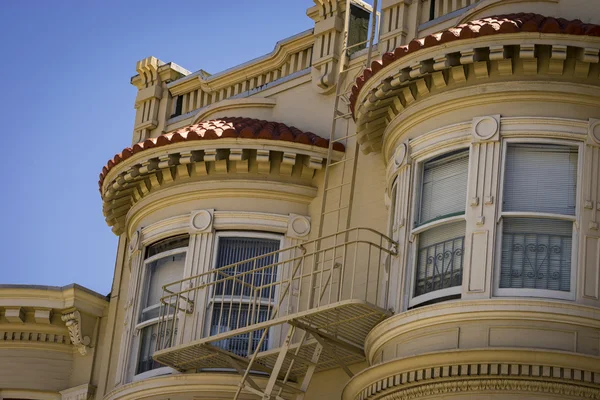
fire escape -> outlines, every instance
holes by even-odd
[[[241,376],[235,400],[244,392],[256,395],[262,399],[303,399],[315,372],[341,367],[351,377],[349,365],[365,360],[363,345],[367,335],[374,326],[391,315],[388,306],[387,272],[391,258],[395,253],[395,245],[391,239],[372,229],[350,226],[350,219],[359,150],[355,135],[346,128],[344,135],[338,135],[338,122],[351,117],[347,100],[349,95],[343,86],[348,74],[370,65],[376,24],[377,0],[373,4],[367,40],[348,42],[350,23],[357,14],[353,9],[361,5],[363,14],[365,3],[357,0],[346,0],[342,49],[338,69],[336,90],[317,239],[248,259],[165,285],[162,300],[158,347],[153,359],[181,371],[233,369]],[[366,47],[366,62],[349,67],[349,53]],[[338,141],[346,146],[345,158],[333,162],[333,146]],[[257,377],[262,378],[260,386]]]

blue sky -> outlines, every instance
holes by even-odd
[[[166,62],[172,61],[191,71],[201,69],[215,73],[271,51],[277,41],[312,27],[312,22],[304,13],[313,3],[309,0],[228,0],[219,2],[207,1],[114,1],[37,0],[27,2],[1,1],[0,75],[3,83],[0,105],[3,165],[0,169],[3,233],[0,248],[3,256],[0,271],[0,284],[64,285],[74,282],[104,294],[110,292],[115,260],[117,239],[104,221],[97,184],[99,172],[108,159],[130,143],[134,118],[135,88],[129,84],[137,60],[153,55]]]

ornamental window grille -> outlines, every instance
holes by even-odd
[[[269,319],[276,300],[276,285],[270,285],[276,281],[278,270],[277,266],[267,267],[276,262],[276,255],[268,255],[280,249],[280,240],[261,237],[219,236],[218,241],[215,268],[220,268],[235,264],[230,268],[221,269],[219,273],[214,274],[213,278],[216,282],[212,291],[212,308],[210,326],[210,336],[215,335],[265,321]],[[215,345],[240,356],[247,356],[249,349],[253,352],[261,337],[263,331],[254,331],[251,341],[248,334],[242,334],[216,342]],[[269,337],[268,333],[262,345],[264,351],[268,348]],[[264,255],[264,257],[246,263],[242,261]],[[227,279],[230,277],[238,277],[235,279]]]
[[[571,264],[573,241],[573,223],[576,210],[577,152],[574,147],[551,145],[509,145],[507,149],[504,185],[502,242],[499,289],[538,289],[565,292],[571,292]]]
[[[179,236],[160,241],[147,247],[143,274],[144,284],[142,290],[142,294],[138,324],[136,328],[139,332],[140,339],[136,375],[162,366],[152,359],[158,338],[173,337],[170,332],[159,332],[160,300],[163,292],[162,287],[166,284],[183,278],[187,248],[189,241],[189,236]],[[166,317],[175,318],[174,314]],[[165,324],[170,328],[172,324]]]
[[[422,179],[416,224],[417,228],[426,224],[428,228],[419,231],[413,292],[413,299],[423,295],[422,301],[428,301],[434,298],[459,294],[462,281],[463,257],[466,225],[464,219],[466,200],[468,169],[468,151],[459,151],[436,158],[423,164]]]
[[[454,223],[440,226],[421,233],[419,240],[419,246],[417,259],[416,278],[414,292],[415,297],[439,290],[460,286],[462,283],[462,277],[463,257],[465,234],[465,224],[462,220]]]

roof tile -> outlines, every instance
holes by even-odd
[[[223,118],[202,122],[161,135],[156,138],[150,138],[126,148],[120,153],[115,155],[102,169],[99,182],[100,189],[107,174],[114,166],[136,154],[150,148],[165,146],[174,143],[195,140],[213,140],[225,138],[266,139],[293,142],[325,148],[329,147],[329,141],[311,132],[305,132],[297,128],[280,123],[242,117],[223,117]],[[343,144],[336,142],[333,147],[338,151],[345,151]]]
[[[351,109],[354,114],[356,100],[360,91],[366,82],[380,70],[412,52],[457,40],[474,38],[489,35],[524,32],[533,32],[574,35],[600,36],[600,25],[584,23],[580,20],[568,20],[561,18],[548,17],[533,13],[518,13],[487,17],[471,21],[422,38],[413,39],[408,45],[400,46],[392,52],[384,53],[381,63],[375,69],[373,63],[370,68],[365,69],[362,74],[357,78],[350,97]]]

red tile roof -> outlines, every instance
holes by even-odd
[[[352,112],[354,113],[355,103],[362,87],[371,77],[385,67],[407,55],[416,51],[454,41],[492,35],[525,32],[551,33],[558,34],[594,36],[600,36],[600,25],[586,24],[579,20],[568,20],[561,18],[548,17],[532,13],[518,13],[487,17],[479,20],[474,20],[440,32],[432,34],[424,38],[414,39],[407,45],[398,47],[394,51],[383,54],[382,60],[373,61],[370,68],[365,69],[361,75],[356,79],[356,83],[353,87],[350,99]]]
[[[241,117],[223,117],[223,118],[202,122],[164,134],[155,138],[151,138],[127,148],[113,157],[101,171],[99,183],[100,190],[107,174],[114,166],[140,152],[152,148],[160,147],[179,142],[198,140],[213,140],[225,138],[258,139],[278,140],[292,142],[324,148],[328,148],[330,141],[310,132],[304,132],[297,128],[280,123]],[[336,151],[344,151],[344,144],[336,142],[333,146]]]

